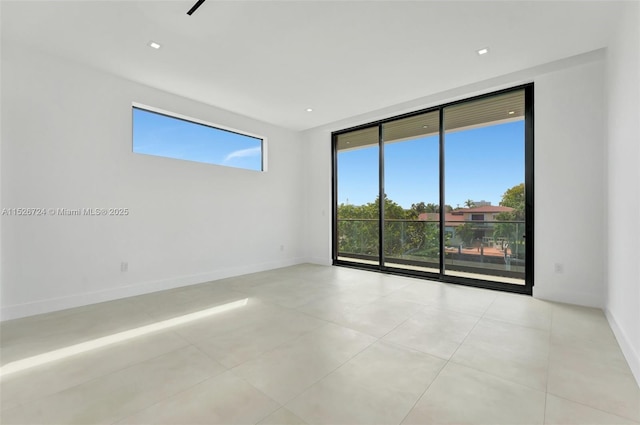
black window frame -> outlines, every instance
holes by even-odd
[[[332,202],[332,235],[331,252],[333,265],[374,271],[391,274],[408,276],[494,290],[532,295],[534,283],[534,123],[534,83],[531,82],[454,101],[435,106],[414,111],[331,132]],[[440,273],[395,268],[385,266],[384,249],[380,249],[379,265],[372,265],[338,259],[337,216],[338,187],[337,174],[337,144],[339,135],[359,130],[375,127],[379,129],[379,177],[380,199],[384,199],[384,142],[382,138],[382,125],[396,120],[438,111],[440,115],[439,123],[440,153],[440,205],[442,210],[445,204],[444,199],[444,111],[446,107],[483,99],[523,89],[525,101],[524,110],[525,164],[525,236],[525,260],[526,264],[524,285],[520,285],[473,278],[448,275],[444,273],[444,237],[440,236]],[[384,203],[380,202],[379,220],[380,236],[380,247],[384,246]],[[440,235],[445,234],[445,214],[440,214]]]

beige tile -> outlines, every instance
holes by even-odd
[[[124,424],[254,424],[269,415],[281,406],[230,372],[225,373],[209,379],[118,422]]]
[[[374,294],[364,294],[360,291],[356,290],[344,290],[332,295],[315,300],[301,306],[297,307],[297,310],[309,315],[325,320],[334,321],[348,313],[358,308],[375,301],[381,299],[381,296]]]
[[[240,299],[248,299],[243,307],[159,332],[4,377],[0,381],[0,423],[7,423],[171,423],[236,423],[291,424],[426,423],[535,423],[566,424],[640,423],[640,391],[603,313],[596,309],[546,302],[528,297],[351,269],[304,264],[131,298],[0,323],[0,342],[3,363]]]
[[[449,287],[437,300],[438,308],[445,309],[466,314],[480,316],[484,314],[495,300],[498,294],[496,291],[492,291],[469,287],[456,285]]]
[[[638,423],[627,419],[598,410],[548,394],[546,401],[545,424],[552,425],[621,425],[625,424],[633,425]]]
[[[515,294],[508,294],[498,294],[494,301],[485,313],[483,317],[542,330],[549,331],[551,327],[551,321],[553,310],[553,304],[543,300],[536,299],[530,296]]]
[[[593,341],[601,341],[614,342],[615,338],[606,318],[602,310],[594,308],[589,308],[565,304],[556,304],[553,305],[552,326],[552,334],[559,339],[585,339]]]
[[[505,379],[543,391],[546,391],[550,336],[549,332],[540,330],[487,319],[481,319],[452,357],[451,361],[483,371]]]
[[[278,402],[284,404],[374,342],[375,338],[359,332],[332,324],[328,324],[314,331],[307,333],[296,339],[280,346],[256,359],[246,362],[233,369],[234,373],[243,378]]]
[[[372,273],[367,273],[348,281],[343,280],[338,282],[340,289],[360,294],[363,296],[369,295],[382,296],[386,296],[411,284],[415,280],[402,277]]]
[[[384,340],[398,344],[446,359],[450,358],[478,321],[479,317],[451,311],[438,309],[428,306],[410,318],[385,336]]]
[[[251,288],[265,284],[274,282],[274,276],[262,272],[249,274],[231,277],[207,283],[207,285],[218,285],[235,291],[242,292],[247,294],[251,293]]]
[[[134,297],[131,301],[136,307],[144,311],[156,321],[164,320],[173,318],[187,314],[193,313],[247,298],[247,294],[241,292],[229,290],[224,288],[218,290],[202,288],[198,285],[194,288],[190,287],[182,288],[150,294],[138,297]]]
[[[174,328],[175,332],[188,341],[193,343],[210,338],[232,332],[244,327],[254,327],[281,315],[286,309],[282,307],[266,303],[254,297],[245,298],[247,301],[246,305],[227,311],[226,311]]]
[[[0,388],[2,392],[1,403],[3,409],[8,408],[59,392],[94,379],[186,346],[188,342],[171,332],[166,331],[152,334],[91,351],[3,377],[0,383]]]
[[[323,274],[321,279],[317,279],[312,276],[307,276],[306,280],[319,283],[328,284],[339,288],[343,290],[347,289],[365,292],[382,296],[386,295],[413,282],[413,280],[398,276],[387,275],[369,271],[353,269],[341,267],[327,267],[331,271],[327,274]]]
[[[345,314],[337,316],[334,321],[338,324],[377,337],[381,337],[388,333],[403,322],[421,309],[422,305],[405,301],[382,298],[376,301],[358,308],[345,312]]]
[[[266,418],[259,422],[259,425],[306,425],[306,422],[305,422],[289,410],[285,408],[280,408]]]
[[[154,322],[153,318],[133,306],[126,300],[119,300],[110,302],[33,317],[22,320],[14,320],[0,324],[0,345],[2,349],[2,355],[0,361],[4,364],[87,341],[96,338],[128,330],[137,327],[147,325]]]
[[[284,311],[280,314],[267,317],[260,321],[218,334],[207,339],[194,342],[195,345],[227,367],[231,368],[257,357],[261,354],[277,347],[282,344],[292,340],[305,333],[311,331],[327,324],[325,321],[294,311]]]
[[[545,393],[460,365],[448,363],[404,420],[403,424],[508,424],[542,424],[544,419]]]
[[[476,316],[482,316],[487,310],[497,297],[497,292],[437,282],[425,281],[414,283],[390,294],[387,298],[396,299],[400,299],[426,305],[437,305],[438,308]]]
[[[296,308],[320,298],[330,296],[339,292],[338,289],[329,285],[324,285],[297,278],[290,278],[280,282],[262,285],[253,288],[252,295],[264,301],[274,304],[289,308]]]
[[[449,290],[451,285],[447,284],[425,280],[424,281],[418,280],[390,293],[387,297],[391,299],[401,300],[428,305],[433,303],[442,297]]]
[[[444,366],[446,362],[439,358],[414,350],[383,341],[378,341],[354,357],[335,372],[345,377],[358,381],[369,387],[379,387],[379,389],[396,393],[404,393],[413,394],[422,393]]]
[[[551,394],[620,416],[640,422],[640,389],[615,341],[605,339],[600,342],[589,339],[553,338],[550,354],[547,391]]]
[[[2,422],[21,424],[107,424],[129,415],[190,387],[210,377],[224,372],[225,368],[194,347],[186,347],[68,389],[50,396],[33,401],[12,409],[2,411]]]
[[[308,423],[319,424],[343,424],[398,423],[402,420],[444,365],[445,361],[423,353],[382,342],[374,344],[290,402],[287,407]]]

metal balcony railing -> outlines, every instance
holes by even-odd
[[[525,246],[524,242],[525,226],[524,221],[475,221],[445,222],[445,268],[452,270],[518,278],[524,279],[525,257]],[[387,262],[395,265],[418,266],[439,269],[440,247],[440,222],[431,220],[385,219],[384,224],[384,256]],[[374,262],[379,261],[379,219],[341,218],[337,222],[338,256],[342,258]]]

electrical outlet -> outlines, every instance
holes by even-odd
[[[121,262],[121,272],[127,272],[128,270],[128,262]]]
[[[280,251],[284,251],[284,245],[280,245]]]

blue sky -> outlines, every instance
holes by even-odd
[[[504,191],[524,181],[524,120],[445,134],[445,182],[446,204],[463,207],[467,198],[475,201],[486,200],[498,205]],[[438,135],[401,142],[385,144],[385,191],[388,197],[405,208],[410,208],[411,204],[421,202],[439,204],[438,139]],[[378,147],[373,147],[340,152],[338,158],[338,203],[360,205],[373,201],[378,193]]]
[[[250,169],[258,171],[262,169],[261,140],[259,139],[193,123],[134,108],[133,145],[133,152],[207,163]]]

